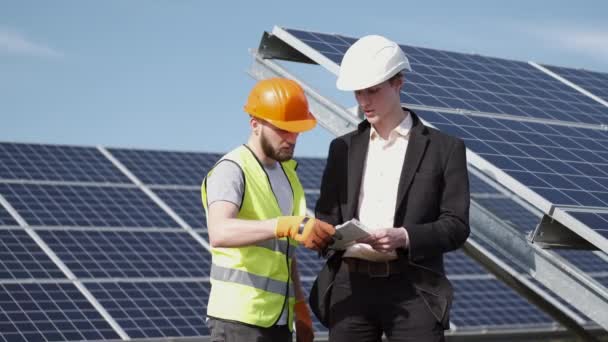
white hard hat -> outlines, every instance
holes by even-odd
[[[398,44],[382,36],[376,35],[369,35],[361,38],[352,45],[346,52],[342,60],[336,85],[339,90],[350,91],[365,89],[381,83],[387,80],[402,70],[406,70],[411,71],[409,61]]]

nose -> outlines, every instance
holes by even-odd
[[[370,104],[369,96],[363,91],[357,91],[359,92],[355,92],[355,96],[358,103],[361,107],[364,107]]]
[[[284,136],[284,139],[288,142],[292,144],[295,144],[299,133],[293,132],[286,132]]]

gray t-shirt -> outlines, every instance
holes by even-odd
[[[228,201],[240,207],[243,196],[244,188],[244,176],[240,167],[234,162],[227,160],[223,160],[216,165],[212,173],[207,179],[206,184],[208,206],[217,201]],[[264,168],[269,177],[272,189],[277,199],[283,215],[288,216],[293,214],[293,193],[288,179],[279,163],[275,163],[272,167],[264,166]]]
[[[228,160],[221,160],[214,168],[213,173],[207,177],[206,184],[208,206],[217,201],[228,201],[240,207],[243,198],[244,188],[244,176],[242,170],[236,163]],[[276,163],[272,166],[263,166],[269,178],[272,189],[277,199],[283,215],[288,216],[293,215],[293,193],[288,179],[279,163]],[[277,324],[282,325],[287,324],[287,308],[285,308]]]

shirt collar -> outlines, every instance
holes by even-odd
[[[389,141],[392,136],[398,135],[403,137],[407,137],[413,125],[412,115],[408,110],[407,115],[389,134]],[[371,124],[370,135],[370,140],[374,140],[380,137],[379,134]]]

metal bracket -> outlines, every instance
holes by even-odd
[[[565,226],[550,216],[544,215],[540,223],[539,224],[529,237],[529,240],[542,248],[561,248],[574,249],[597,250],[599,249],[597,247],[581,237]]]

